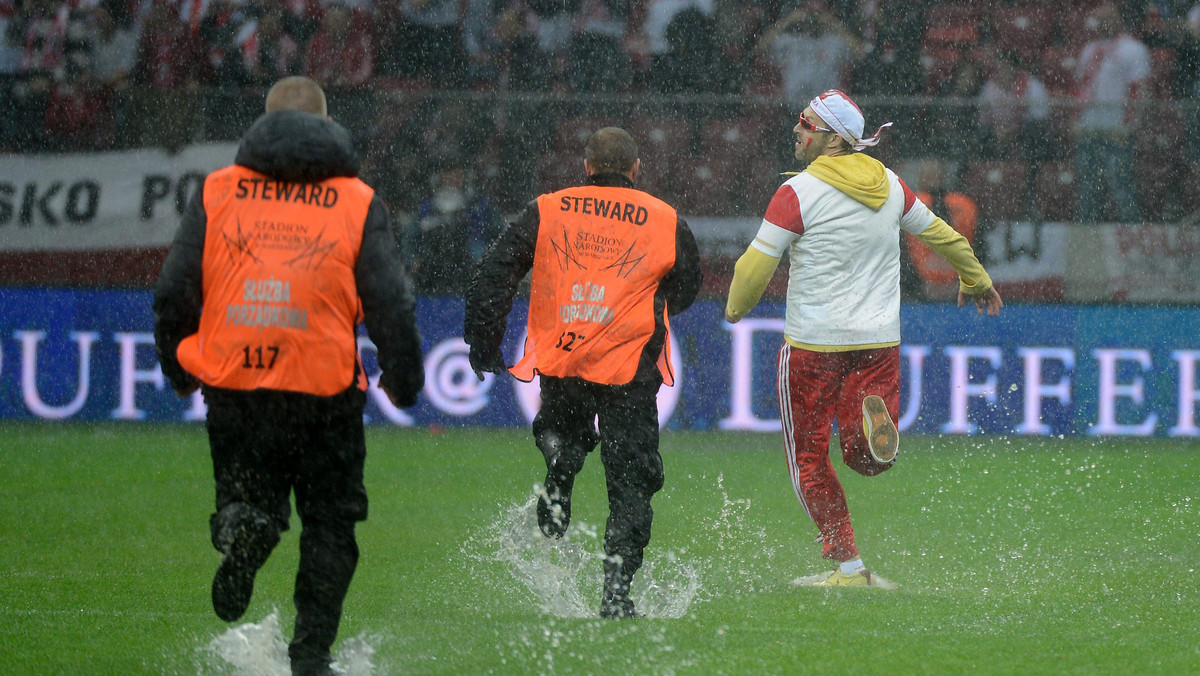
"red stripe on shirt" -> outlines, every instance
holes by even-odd
[[[916,195],[904,181],[904,180],[897,177],[902,188],[904,199],[903,214],[907,214],[916,201]]]
[[[792,187],[786,184],[780,187],[770,201],[764,219],[772,224],[799,235],[804,233],[804,226],[797,195]]]

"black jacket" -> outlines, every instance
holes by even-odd
[[[519,285],[532,268],[539,230],[540,216],[536,200],[529,203],[492,245],[477,266],[467,292],[464,328],[464,339],[481,358],[483,363],[501,363],[500,349],[513,299]],[[676,251],[674,266],[660,282],[654,297],[656,328],[642,353],[634,382],[660,377],[656,361],[665,341],[666,327],[662,320],[664,304],[672,317],[691,307],[703,281],[697,242],[683,218],[677,218],[675,245]],[[590,184],[600,186],[634,188],[633,182],[623,174],[606,173],[590,176]]]
[[[389,212],[378,195],[374,196],[367,212],[361,248],[354,272],[357,292],[361,299],[368,333],[378,349],[378,359],[382,372],[379,383],[403,402],[415,402],[425,380],[421,349],[415,314],[415,304],[390,224]],[[359,161],[349,133],[338,124],[316,115],[294,111],[278,111],[261,116],[243,137],[234,163],[279,180],[294,182],[318,182],[332,177],[357,177]],[[162,370],[176,390],[185,390],[196,384],[196,379],[179,365],[175,352],[182,339],[198,331],[203,302],[202,269],[207,222],[201,187],[188,206],[159,277],[154,295],[155,341]]]

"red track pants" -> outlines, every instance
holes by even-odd
[[[832,422],[838,418],[843,462],[861,475],[872,476],[887,470],[892,464],[880,464],[872,458],[862,428],[862,400],[871,393],[882,397],[894,421],[898,417],[900,368],[899,347],[824,353],[796,348],[785,342],[779,354],[778,396],[789,474],[798,499],[820,532],[824,557],[838,561],[853,560],[859,556],[843,488],[831,461],[829,447]]]

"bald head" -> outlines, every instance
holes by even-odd
[[[633,171],[638,159],[638,150],[636,142],[625,130],[615,127],[607,127],[596,131],[589,138],[585,146],[585,159],[594,173],[603,173],[614,172],[628,175]]]
[[[294,76],[282,79],[272,86],[267,95],[265,107],[267,113],[284,110],[295,110],[319,115],[323,117],[327,115],[326,97],[321,87],[314,81],[308,78],[299,76]]]

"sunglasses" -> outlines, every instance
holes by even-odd
[[[799,122],[799,126],[804,130],[811,133],[818,132],[824,132],[833,133],[833,130],[823,127],[818,126],[806,118],[800,115]]]

